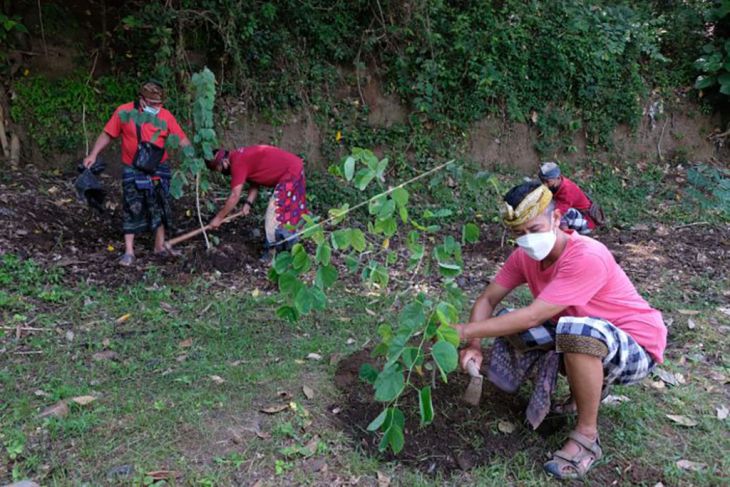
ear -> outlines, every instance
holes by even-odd
[[[557,208],[555,208],[555,210],[553,212],[553,218],[557,218],[559,224],[560,220],[561,221],[563,214],[561,210]]]

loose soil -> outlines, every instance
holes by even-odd
[[[384,404],[374,401],[373,387],[358,378],[359,367],[365,363],[378,365],[370,355],[370,350],[361,350],[343,359],[338,365],[334,382],[342,393],[343,402],[336,405],[341,409],[332,418],[365,452],[386,461],[397,461],[401,464],[434,475],[440,474],[447,477],[479,467],[489,465],[491,460],[498,458],[509,458],[522,453],[538,466],[547,460],[547,438],[557,434],[561,440],[569,433],[568,418],[564,416],[549,415],[534,434],[528,426],[520,427],[530,392],[523,390],[514,395],[503,392],[484,379],[482,398],[479,407],[471,407],[463,402],[462,397],[470,379],[464,374],[454,374],[445,385],[438,378],[431,396],[436,414],[432,424],[425,427],[419,426],[418,399],[415,393],[404,394],[399,406],[406,414],[406,442],[403,450],[396,456],[389,451],[382,453],[378,451],[380,436],[367,431],[367,426],[382,410]],[[664,476],[659,469],[628,463],[622,464],[615,458],[608,464],[600,464],[591,470],[590,480],[598,485],[614,485],[614,481],[622,482],[631,477],[631,483],[658,482]],[[508,434],[499,430],[500,423],[515,426],[514,432]],[[606,432],[611,425],[601,418],[599,427]],[[485,349],[485,365],[490,359]],[[431,381],[428,377],[423,383],[419,388]]]

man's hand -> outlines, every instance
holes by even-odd
[[[251,205],[247,202],[243,204],[242,212],[244,216],[248,216],[250,213],[251,209]]]
[[[474,347],[470,346],[461,350],[460,351],[460,359],[459,361],[463,371],[467,371],[466,365],[470,360],[474,360],[478,370],[479,368],[480,370],[483,359],[483,355],[480,347]]]
[[[88,155],[83,159],[83,163],[84,167],[89,168],[93,165],[96,160],[96,156]]]
[[[210,225],[213,230],[217,230],[221,225],[223,223],[223,219],[218,216],[217,216],[213,218],[213,219],[210,223]]]

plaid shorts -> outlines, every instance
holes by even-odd
[[[640,381],[652,371],[656,364],[647,351],[629,335],[605,320],[585,317],[561,317],[557,324],[549,322],[505,338],[516,348],[521,350],[540,349],[553,349],[560,353],[573,352],[577,351],[602,358],[604,369],[604,383],[609,384],[632,384]],[[503,309],[498,315],[508,311]]]
[[[568,228],[576,231],[581,234],[587,234],[591,232],[588,221],[579,210],[570,207],[561,219],[561,225],[567,226]]]

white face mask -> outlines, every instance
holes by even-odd
[[[146,106],[145,106],[143,110],[147,113],[152,115],[156,115],[160,112],[160,108],[154,108],[148,105]]]
[[[557,239],[557,235],[555,231],[551,229],[550,231],[544,232],[526,234],[516,239],[516,242],[525,252],[531,259],[539,261],[545,259],[555,245]]]

